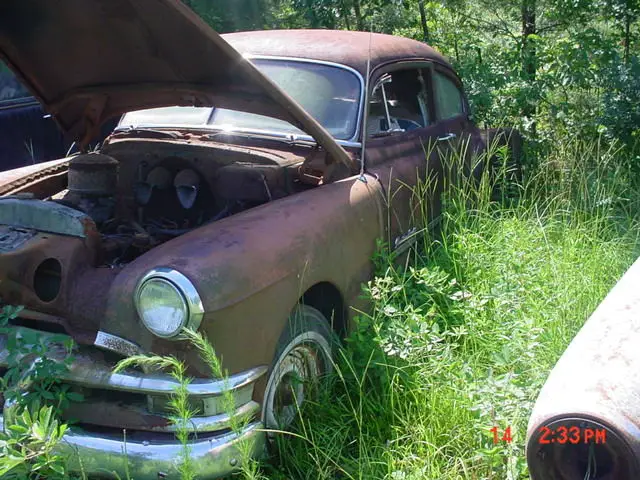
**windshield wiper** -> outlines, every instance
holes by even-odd
[[[203,138],[214,140],[221,136],[239,136],[244,138],[255,139],[270,140],[282,142],[292,145],[315,145],[316,142],[312,139],[304,138],[295,134],[268,132],[248,132],[237,130],[221,130],[215,133],[204,135]]]
[[[140,128],[132,126],[122,130],[117,130],[112,134],[115,136],[124,136],[133,135],[151,138],[166,138],[177,139],[182,137],[173,131],[160,130],[156,129],[144,128]]]

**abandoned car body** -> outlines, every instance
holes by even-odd
[[[640,478],[640,381],[634,373],[639,368],[638,341],[640,337],[640,259],[637,259],[600,304],[571,342],[552,370],[539,394],[529,420],[526,442],[527,460],[532,480],[580,480],[586,478],[597,480]]]
[[[42,0],[6,0],[0,4],[0,54],[63,128],[84,149],[106,119],[125,114],[114,132],[98,151],[4,173],[0,179],[0,293],[3,303],[26,306],[13,321],[14,328],[37,330],[43,335],[62,332],[76,341],[73,364],[62,380],[85,396],[65,414],[77,420],[58,448],[69,454],[72,469],[80,457],[85,472],[112,470],[124,475],[123,432],[126,428],[128,470],[134,478],[157,478],[158,472],[174,476],[180,447],[174,436],[165,401],[177,384],[169,375],[132,370],[111,373],[117,360],[139,353],[174,355],[186,362],[194,379],[187,389],[196,415],[191,453],[199,477],[223,476],[238,466],[237,441],[252,441],[255,455],[264,447],[264,427],[286,427],[304,396],[304,385],[292,382],[296,376],[308,381],[331,369],[332,336],[344,334],[360,300],[361,284],[372,276],[371,258],[379,238],[404,249],[413,225],[411,189],[419,179],[441,174],[440,154],[465,139],[473,152],[484,148],[483,136],[471,121],[460,81],[445,59],[423,43],[384,35],[336,31],[269,31],[218,35],[178,0],[70,0],[63,5]],[[194,347],[180,337],[183,326],[199,330],[212,343],[230,377],[215,380]],[[252,419],[242,431],[232,431],[220,396],[231,390],[236,412]],[[0,369],[7,366],[6,337],[0,337]],[[432,219],[439,211],[437,190],[429,199]],[[441,147],[426,159],[424,145],[437,143]]]

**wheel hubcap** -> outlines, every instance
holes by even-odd
[[[325,338],[314,332],[310,332],[294,339],[282,353],[269,379],[265,397],[265,403],[264,420],[267,428],[287,429],[296,417],[305,400],[316,386],[319,378],[331,370],[331,349]]]

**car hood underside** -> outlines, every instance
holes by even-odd
[[[0,56],[43,104],[46,110],[53,115],[64,132],[84,145],[97,135],[100,125],[107,119],[130,111],[169,105],[200,106],[215,106],[263,114],[285,120],[309,134],[337,160],[348,162],[346,154],[325,129],[284,92],[260,72],[179,0],[66,0],[62,2],[47,0],[3,0],[0,4]]]

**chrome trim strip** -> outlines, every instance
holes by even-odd
[[[361,142],[353,141],[337,141],[337,143],[344,147],[353,148],[362,148],[362,144]]]
[[[69,372],[60,376],[63,381],[91,388],[99,388],[151,395],[170,395],[181,385],[170,376],[165,374],[146,374],[141,372],[113,373],[107,368],[99,369],[95,365],[79,366],[71,367]],[[196,397],[220,396],[227,391],[234,392],[254,382],[268,371],[267,366],[261,366],[220,380],[198,379],[193,379],[187,387],[188,395]]]
[[[165,267],[157,267],[147,272],[139,281],[135,290],[134,297],[134,303],[142,324],[147,327],[142,318],[139,307],[139,301],[142,288],[147,281],[157,278],[163,279],[167,281],[181,293],[187,305],[188,315],[187,319],[184,325],[175,333],[171,335],[164,336],[150,330],[154,335],[163,338],[175,340],[180,339],[180,331],[184,328],[188,328],[197,330],[202,320],[204,313],[204,307],[198,291],[190,280],[186,276],[174,269]]]
[[[143,349],[135,343],[115,335],[102,331],[98,331],[94,344],[95,346],[121,355],[127,357],[146,353]]]
[[[230,428],[232,419],[251,419],[256,417],[259,413],[261,408],[259,404],[254,401],[250,401],[234,410],[233,414],[223,413],[216,415],[204,417],[192,417],[189,421],[188,427],[190,431],[199,432],[214,432]],[[178,427],[174,424],[170,424],[166,426],[155,426],[151,427],[151,431],[156,432],[166,432],[173,433],[177,431]]]
[[[393,252],[396,254],[401,254],[417,242],[417,237],[420,232],[418,232],[416,226],[407,231],[406,233],[399,236],[394,239],[394,243]]]
[[[3,104],[5,103],[1,102],[0,103],[0,111],[15,109],[41,105],[40,104],[37,100],[33,100],[31,101],[19,102]]]
[[[90,476],[116,473],[121,478],[149,479],[164,478],[178,478],[177,461],[183,451],[183,445],[172,436],[165,440],[144,440],[137,436],[127,436],[125,441],[124,435],[89,432],[72,425],[67,430],[62,440],[55,448],[55,452],[66,458],[68,470]],[[254,459],[264,455],[266,443],[262,423],[256,422],[248,425],[240,431],[202,438],[189,442],[189,455],[198,478],[216,478],[225,477],[237,470],[241,463],[240,443]],[[4,419],[0,414],[0,430],[4,430]],[[248,446],[243,442],[249,442]]]

